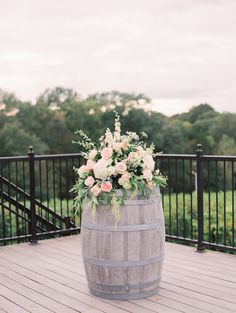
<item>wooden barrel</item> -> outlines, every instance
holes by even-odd
[[[97,206],[95,218],[92,214],[90,207],[85,207],[83,212],[81,237],[82,241],[82,252],[88,284],[91,293],[96,296],[108,299],[123,300],[131,300],[145,298],[157,293],[160,283],[163,262],[165,235],[163,213],[160,191],[157,189],[154,194],[148,197],[143,197],[138,195],[135,199],[127,199],[121,209],[121,218],[116,227],[113,214],[110,206],[103,205]]]

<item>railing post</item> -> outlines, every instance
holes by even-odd
[[[197,213],[198,219],[198,237],[197,252],[205,252],[205,247],[203,242],[204,240],[204,224],[203,205],[203,167],[202,156],[203,154],[202,145],[198,143],[196,152],[197,160],[197,205],[198,215]]]
[[[30,196],[30,229],[29,229],[31,236],[30,243],[32,244],[36,244],[38,243],[36,233],[37,235],[36,220],[35,201],[35,162],[34,158],[35,154],[32,146],[30,146],[28,151],[29,163],[29,176]]]
[[[66,229],[69,230],[71,227],[71,220],[70,216],[65,216],[64,219]],[[70,235],[70,233],[68,230],[68,234],[67,232],[66,236]]]

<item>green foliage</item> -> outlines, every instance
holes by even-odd
[[[9,118],[2,112],[0,110],[0,131],[2,129]]]
[[[0,144],[1,150],[0,154],[1,156],[8,155],[25,155],[25,154],[30,143],[33,145],[38,153],[44,153],[48,151],[49,150],[47,144],[46,144],[42,141],[34,134],[30,134],[25,130],[23,128],[21,124],[17,121],[11,121],[13,122],[9,122],[5,123],[4,127],[0,130]]]
[[[45,105],[39,104],[34,106],[30,105],[24,105],[16,116],[16,119],[21,123],[22,127],[26,132],[32,136],[36,136],[49,147],[50,147],[49,152],[52,153],[63,153],[71,144],[72,136],[67,127],[64,116],[63,112],[59,111],[54,111],[50,109]],[[29,142],[28,146],[29,145],[34,145]],[[40,152],[37,151],[35,146],[36,153]],[[27,146],[24,148],[27,149]]]
[[[223,134],[217,148],[216,153],[222,155],[220,154],[231,155],[236,155],[236,140],[233,138],[225,134]]]
[[[206,104],[200,104],[200,105],[193,107],[189,111],[189,112],[175,116],[182,120],[187,121],[188,121],[193,124],[194,123],[199,120],[212,118],[213,117],[217,116],[218,114],[210,105]]]
[[[215,119],[214,121],[215,122],[210,125],[209,126],[209,131],[215,139],[216,142],[219,142],[221,139],[223,134],[227,135],[232,138],[236,141],[236,113],[223,112],[225,113],[218,114]]]

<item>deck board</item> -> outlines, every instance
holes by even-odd
[[[91,313],[128,313],[151,313],[155,312],[168,313],[188,312],[195,313],[207,312],[222,313],[236,312],[236,256],[210,251],[204,254],[196,253],[194,248],[170,243],[166,243],[166,253],[161,288],[159,294],[146,299],[133,301],[111,301],[94,297],[90,294],[87,286],[80,248],[80,236],[76,235],[41,241],[38,245],[20,244],[0,248],[0,312],[18,313],[27,312],[47,313],[51,312],[70,313],[74,312]]]

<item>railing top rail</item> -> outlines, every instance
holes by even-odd
[[[39,160],[56,159],[62,159],[73,158],[82,157],[82,153],[71,153],[66,154],[58,154],[42,155],[36,155],[34,156],[35,160]]]
[[[60,154],[40,155],[34,155],[34,159],[36,160],[63,159],[74,158],[78,158],[83,156],[82,153],[68,153],[66,154]],[[157,159],[178,159],[195,160],[198,156],[194,154],[163,154],[161,153],[157,155],[156,156]],[[236,161],[236,156],[220,155],[204,155],[204,154],[200,157],[205,160],[228,161]],[[5,157],[0,157],[0,162],[3,161],[26,161],[28,160],[28,156],[7,156]]]
[[[0,162],[3,161],[27,161],[28,159],[28,157],[26,156],[9,156],[5,157],[0,157]]]
[[[195,160],[197,157],[197,155],[187,154],[159,154],[155,157],[158,159],[178,159]],[[224,161],[236,161],[236,156],[220,155],[202,155],[201,158],[205,160],[209,160]]]
[[[192,159],[196,159],[197,157],[196,155],[188,154],[159,154],[155,157],[159,159],[189,159],[187,160]]]
[[[202,158],[206,160],[210,160],[223,161],[236,161],[236,156],[219,155],[203,155]]]
[[[38,155],[34,155],[34,158],[37,160],[44,159],[56,159],[61,158],[59,159],[69,158],[73,158],[82,157],[82,153],[81,152],[79,153],[74,153],[60,154]],[[0,156],[0,161],[26,161],[29,159],[28,156]]]

